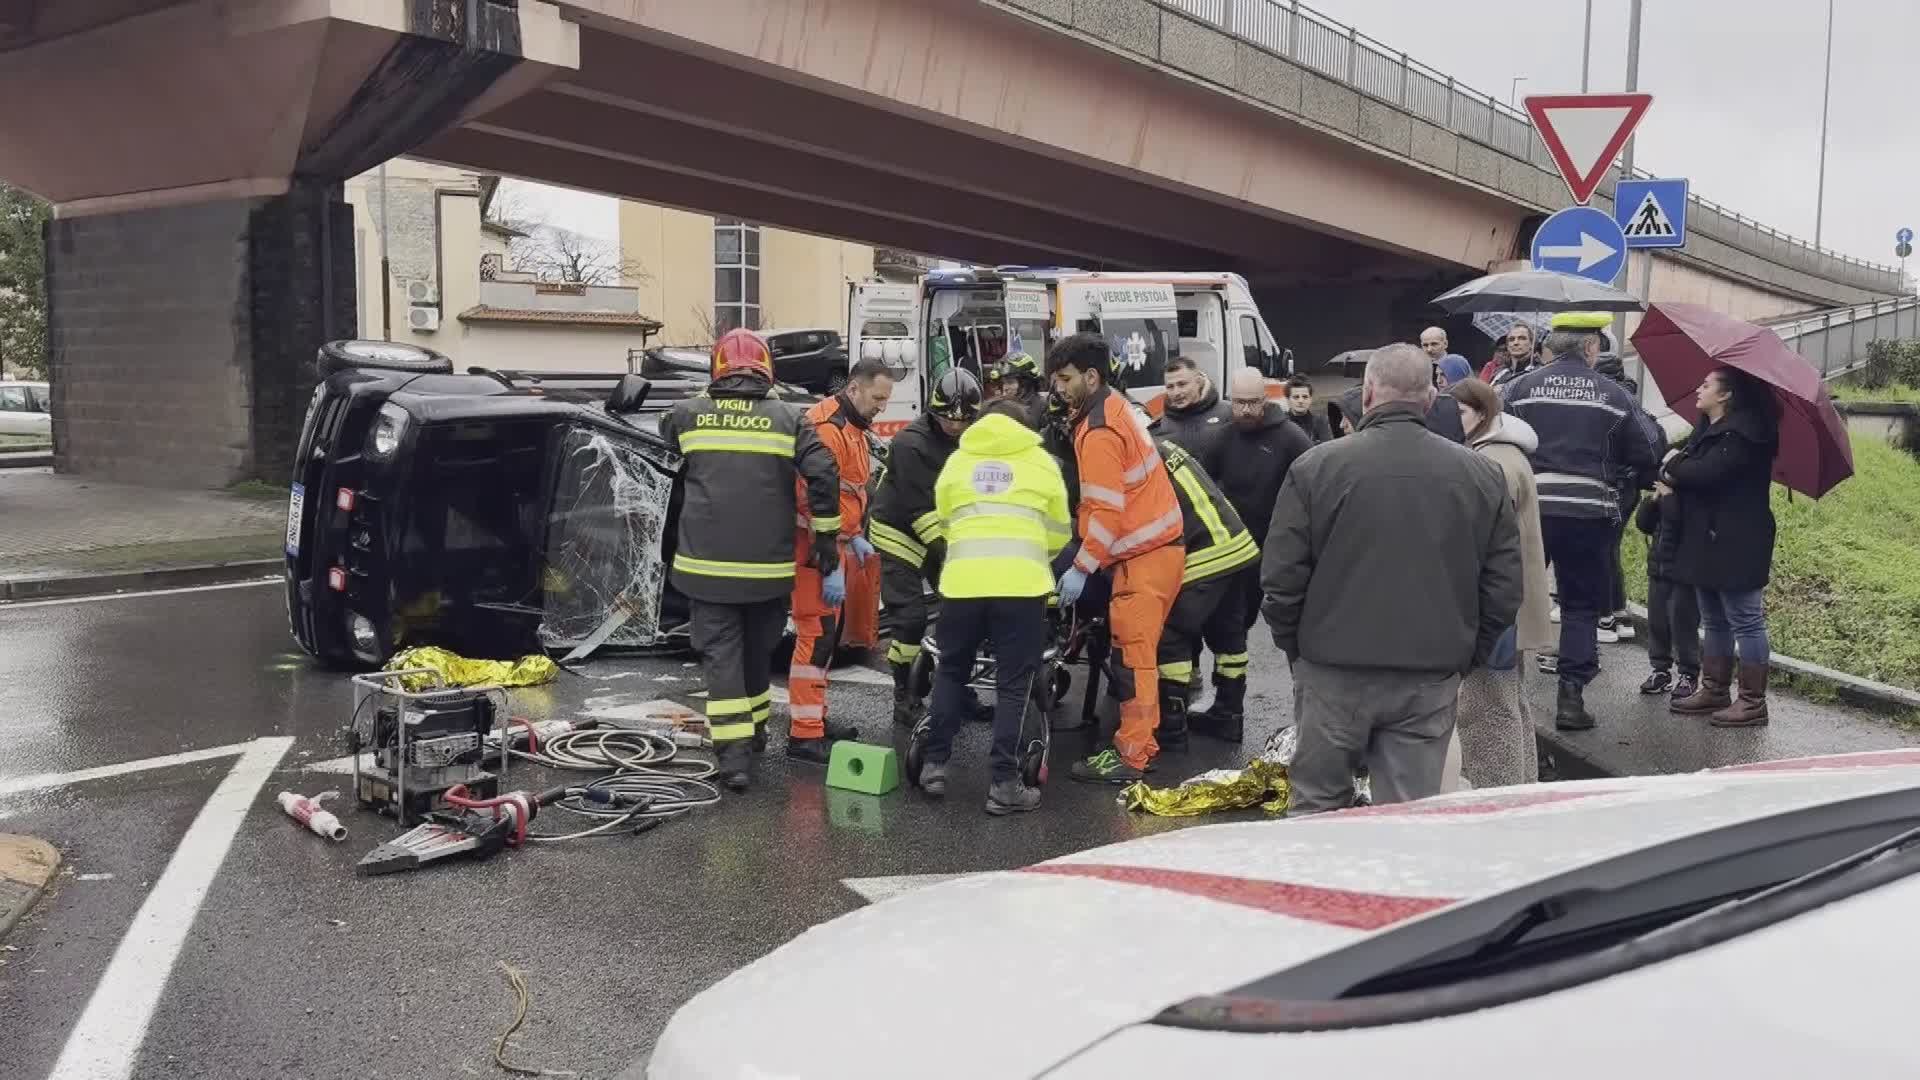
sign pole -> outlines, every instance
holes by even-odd
[[[1630,94],[1638,91],[1643,0],[1631,0],[1627,49],[1626,90]],[[1647,262],[1643,291],[1637,292],[1632,288],[1632,253],[1623,262],[1619,286],[1645,300],[1651,284],[1652,255],[1649,251],[1645,256]],[[1627,348],[1627,317],[1624,312],[1615,316],[1613,330],[1615,351],[1624,361]],[[1626,142],[1622,156],[1621,179],[1633,178],[1636,139],[1630,136]],[[1632,373],[1645,394],[1647,380],[1644,362],[1640,360],[1636,351]]]

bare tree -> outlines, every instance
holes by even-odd
[[[643,282],[650,278],[640,262],[624,258],[617,242],[589,236],[552,224],[545,210],[526,184],[514,181],[502,181],[487,202],[486,220],[518,233],[508,243],[508,269],[529,274],[543,281],[599,285]]]

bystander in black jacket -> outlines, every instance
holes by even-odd
[[[1218,476],[1228,430],[1231,426],[1231,405],[1221,398],[1217,388],[1209,384],[1199,400],[1187,407],[1178,409],[1168,404],[1152,429],[1155,435],[1178,444],[1200,463],[1209,476]]]
[[[1676,494],[1665,498],[1647,498],[1640,503],[1634,517],[1636,526],[1648,536],[1647,569],[1650,578],[1674,582],[1674,570],[1683,514],[1680,497]]]
[[[1286,419],[1290,422],[1309,439],[1310,446],[1333,440],[1334,436],[1325,405],[1317,407],[1310,407],[1308,412],[1303,414],[1293,414],[1290,409],[1285,409]]]
[[[1437,393],[1434,401],[1425,414],[1424,423],[1430,432],[1462,446],[1466,443],[1465,432],[1459,414],[1458,404],[1450,395]],[[1361,422],[1363,415],[1362,399],[1364,387],[1357,385],[1343,392],[1337,401],[1341,412],[1357,427]]]
[[[1771,475],[1778,442],[1777,425],[1770,416],[1748,410],[1729,414],[1713,424],[1697,428],[1685,447],[1665,467],[1661,476],[1677,495],[1681,520],[1674,552],[1671,579],[1681,584],[1727,592],[1758,589],[1768,584],[1775,539],[1775,522],[1770,505]]]
[[[1427,432],[1422,414],[1409,404],[1388,403],[1366,416],[1353,435],[1314,448],[1297,459],[1282,487],[1262,552],[1263,611],[1278,647],[1290,656],[1329,666],[1460,673],[1482,666],[1520,608],[1524,580],[1519,530],[1504,474],[1491,459]]]
[[[1259,426],[1249,431],[1230,423],[1221,472],[1214,477],[1257,543],[1265,540],[1280,487],[1296,459],[1314,446],[1283,404],[1269,401]]]

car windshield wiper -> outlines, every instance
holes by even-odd
[[[1710,921],[1727,917],[1775,898],[1828,882],[1913,850],[1920,844],[1920,828],[1914,828],[1890,837],[1794,878],[1717,904],[1688,917],[1677,920],[1638,936],[1638,941],[1656,941],[1663,936],[1684,933]]]

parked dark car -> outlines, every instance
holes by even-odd
[[[685,601],[666,585],[664,569],[671,557],[678,457],[657,437],[658,418],[671,403],[705,384],[699,373],[649,364],[658,377],[472,370],[456,375],[450,360],[430,351],[380,342],[335,342],[321,350],[321,374],[297,445],[285,545],[287,603],[293,633],[305,650],[331,666],[373,666],[408,644],[431,642],[471,656],[512,657],[593,637],[632,644],[660,637],[685,623]]]
[[[776,379],[822,395],[838,392],[848,379],[849,360],[840,331],[829,329],[772,330],[763,334],[773,359]]]

